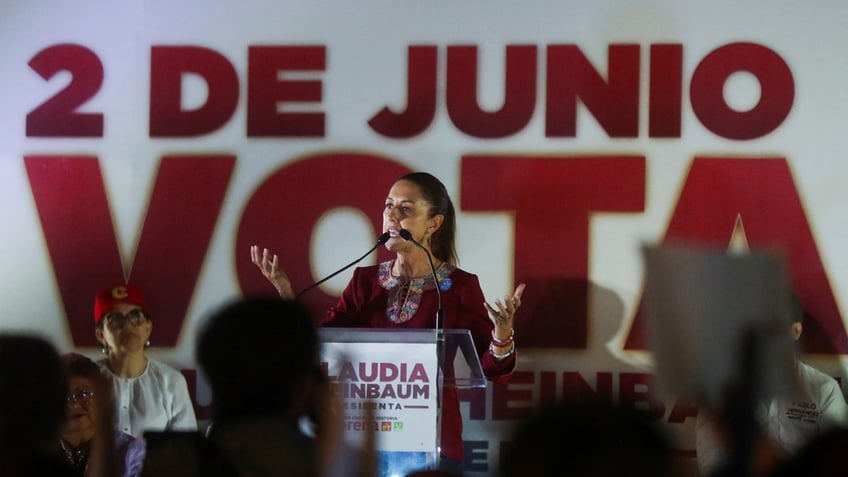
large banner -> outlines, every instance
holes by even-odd
[[[641,409],[671,432],[680,455],[692,462],[695,404],[655,395],[642,301],[644,274],[641,246],[673,241],[774,251],[783,255],[807,314],[802,342],[808,363],[844,378],[848,343],[843,312],[848,295],[848,256],[845,252],[848,164],[843,156],[848,103],[845,12],[843,2],[657,0],[645,3],[612,0],[361,1],[204,0],[54,1],[0,0],[0,169],[3,239],[0,255],[0,329],[41,333],[62,350],[97,354],[91,303],[98,288],[129,280],[145,291],[154,325],[150,354],[186,371],[201,419],[208,415],[209,393],[194,371],[194,338],[211,309],[242,293],[273,292],[248,259],[253,244],[273,250],[299,290],[369,250],[380,232],[382,200],[395,178],[412,169],[433,173],[444,182],[457,207],[460,267],[478,275],[488,301],[500,298],[522,282],[528,284],[516,324],[519,364],[510,385],[463,392],[467,471],[482,474],[493,471],[512,425],[541,402],[587,394]],[[352,275],[348,271],[303,297],[315,313],[324,313]]]

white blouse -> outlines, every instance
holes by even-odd
[[[145,431],[182,430],[197,431],[197,423],[185,379],[181,373],[171,367],[153,359],[148,359],[147,369],[139,376],[132,378],[122,378],[112,374],[104,359],[97,362],[101,367],[112,376],[113,390],[116,409],[116,429],[137,438],[142,438]]]

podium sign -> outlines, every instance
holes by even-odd
[[[320,331],[322,343],[322,363],[332,386],[342,402],[345,438],[352,445],[361,446],[369,431],[373,431],[380,464],[380,475],[404,475],[406,471],[435,467],[438,456],[440,399],[443,387],[472,388],[486,386],[485,379],[469,330],[446,330],[440,334],[434,330],[323,328]],[[437,350],[440,336],[443,340],[445,361],[444,373],[440,373]]]
[[[342,401],[345,436],[350,443],[360,444],[367,430],[372,430],[376,436],[377,450],[396,452],[435,452],[438,389],[437,384],[438,373],[434,343],[370,342],[325,342],[322,360],[332,386]],[[373,411],[369,421],[366,413],[369,408]]]

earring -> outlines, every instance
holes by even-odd
[[[150,341],[148,339],[145,344],[145,347],[150,347],[151,345]]]
[[[108,355],[108,348],[106,346],[102,345],[101,346],[101,353],[105,355]]]

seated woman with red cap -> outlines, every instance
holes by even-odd
[[[152,329],[152,322],[145,308],[144,300],[138,288],[129,284],[107,288],[98,293],[94,306],[96,336],[106,357],[98,362],[111,375],[115,400],[117,429],[140,439],[146,430],[197,430],[197,424],[185,379],[178,371],[163,363],[145,356],[145,348],[151,345],[149,339]]]

